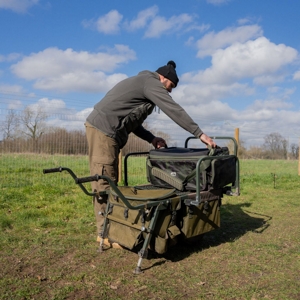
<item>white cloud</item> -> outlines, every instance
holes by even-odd
[[[245,18],[238,19],[237,22],[240,25],[251,24],[252,22],[252,24],[256,22],[259,22],[260,18],[249,17],[245,17]]]
[[[119,32],[120,31],[119,24],[121,21],[123,17],[117,10],[112,10],[105,15],[99,18],[98,19],[96,23],[97,29],[100,32],[107,34],[115,34]]]
[[[240,84],[236,82],[229,84],[224,84],[214,83],[210,84],[199,82],[197,83],[192,83],[180,84],[172,94],[176,100],[184,106],[189,105],[199,105],[201,108],[203,104],[209,103],[212,101],[216,101],[223,98],[238,95],[242,93],[244,95],[250,95],[254,93],[254,90],[246,84]]]
[[[300,112],[289,102],[291,95],[296,92],[296,88],[287,89],[279,86],[275,88],[274,83],[284,82],[285,78],[288,74],[288,65],[294,63],[298,58],[297,50],[282,44],[274,44],[264,37],[260,37],[254,40],[248,40],[244,42],[235,42],[224,49],[217,49],[212,55],[211,66],[204,70],[186,73],[180,76],[180,84],[171,95],[186,109],[204,131],[211,135],[228,135],[228,129],[233,134],[234,128],[241,127],[241,136],[247,141],[248,145],[257,145],[261,144],[263,137],[274,131],[292,138],[290,128],[297,129],[299,125]],[[254,97],[256,92],[262,93],[266,99],[256,100],[253,105],[242,109],[247,101]],[[236,110],[234,105],[235,97],[240,96],[243,103],[239,103]],[[300,71],[294,74],[294,79],[300,79]],[[218,125],[219,122],[226,122],[227,125]],[[214,120],[214,126],[209,126],[212,119]],[[227,99],[232,104],[225,103],[223,99]],[[261,86],[266,86],[270,88],[263,90]],[[254,134],[260,127],[259,135]],[[248,94],[252,98],[246,98]]]
[[[80,111],[76,111],[75,109],[70,109],[63,100],[57,99],[41,98],[35,103],[28,105],[32,110],[36,111],[40,109],[47,114],[48,118],[46,122],[49,127],[55,127],[66,128],[69,130],[73,130],[84,129],[84,123],[87,117],[93,108],[86,108]]]
[[[39,3],[39,0],[0,0],[0,9],[6,9],[11,10],[18,13],[26,13],[28,9],[28,8]]]
[[[127,27],[128,30],[136,30],[145,27],[149,21],[150,20],[154,19],[158,12],[158,7],[155,5],[147,9],[143,10],[138,13],[137,17],[128,23],[126,27]]]
[[[123,16],[116,10],[111,10],[111,11],[104,15],[99,17],[96,21],[92,20],[83,20],[82,25],[86,28],[93,28],[102,33],[107,34],[116,34],[120,32],[120,24],[123,18]]]
[[[244,25],[251,22],[250,21],[248,18],[242,18],[238,20],[237,19],[237,23],[240,25]]]
[[[17,53],[12,53],[7,55],[3,56],[5,55],[0,55],[0,62],[11,62],[16,60],[20,58],[21,56],[21,54]]]
[[[299,123],[300,111],[292,111],[287,109],[291,106],[287,104],[285,105],[281,104],[277,106],[275,101],[274,103],[268,101],[264,101],[260,103],[256,103],[252,106],[243,111],[238,112],[236,119],[244,123],[244,131],[248,127],[252,126],[257,129],[257,124],[259,121],[259,126],[263,132],[267,134],[278,130],[288,133],[290,129],[289,128],[293,123],[299,128]],[[248,124],[252,124],[251,126]],[[274,126],[276,123],[276,127]],[[261,131],[260,134],[261,137]]]
[[[269,86],[274,85],[274,84],[279,82],[283,82],[285,77],[283,76],[285,75],[272,75],[269,74],[265,75],[259,76],[253,79],[254,84],[264,86]]]
[[[266,110],[271,111],[282,109],[288,109],[292,107],[292,104],[281,99],[273,98],[274,99],[266,100],[258,100],[254,101],[254,103],[249,106],[248,109],[252,109],[254,111]]]
[[[243,44],[241,43],[236,43],[224,50],[218,50],[213,57],[212,64],[215,72],[219,71],[234,79],[246,78],[259,76],[267,74],[273,74],[286,65],[291,63],[297,59],[297,51],[294,49],[283,44],[274,44],[264,37],[261,37],[253,41],[251,40]]]
[[[14,99],[10,99],[9,104],[8,102],[8,107],[6,108],[11,109],[18,111],[22,109],[21,108],[23,107],[23,105],[22,101]]]
[[[49,115],[56,114],[70,114],[70,108],[67,108],[67,107],[64,101],[59,99],[53,99],[51,100],[47,98],[40,98],[36,103],[28,105],[31,109],[36,110],[41,109]]]
[[[20,100],[29,96],[30,98],[30,95],[26,94],[22,86],[16,85],[0,84],[0,90],[1,100],[0,102],[3,104],[7,104],[7,108],[9,109],[20,110],[22,107],[22,101]]]
[[[12,85],[0,84],[0,93],[9,95],[16,95],[24,93],[23,88],[22,86],[16,85]]]
[[[225,4],[231,1],[232,0],[206,0],[207,2],[207,3],[215,5]]]
[[[295,80],[300,80],[300,71],[298,71],[294,73],[293,78]]]
[[[235,43],[224,50],[220,49],[215,52],[212,57],[212,66],[204,71],[200,71],[195,74],[191,73],[187,73],[182,76],[182,81],[190,81],[205,84],[210,84],[214,83],[221,84],[230,84],[237,80],[248,78],[260,77],[266,75],[274,75],[277,71],[296,60],[298,54],[296,50],[283,44],[274,44],[264,37],[260,37],[254,41],[250,40],[245,43]]]
[[[127,75],[118,73],[111,75],[107,75],[102,72],[82,72],[79,71],[75,72],[65,72],[58,76],[55,76],[38,79],[36,81],[34,84],[34,88],[44,90],[58,90],[62,92],[76,91],[81,92],[105,92],[112,88],[115,84],[124,79],[127,78]]]
[[[122,21],[124,16],[116,10],[112,10],[106,14],[100,17],[96,20],[83,20],[82,25],[86,28],[94,28],[100,32],[106,34],[114,34],[118,33],[123,29],[132,32],[141,29],[145,29],[144,38],[157,38],[165,34],[170,34],[180,32],[188,32],[192,30],[196,30],[202,32],[208,29],[210,25],[206,24],[198,25],[194,20],[196,16],[185,13],[168,18],[158,15],[159,9],[157,5],[152,6],[139,12],[136,17],[131,20]]]
[[[164,34],[168,34],[176,32],[182,29],[184,25],[190,24],[193,22],[193,18],[191,15],[187,14],[183,14],[176,16],[172,16],[171,18],[167,19],[164,17],[158,16],[153,19],[150,23],[146,31],[144,36],[147,38],[159,37]]]
[[[204,24],[200,25],[196,24],[191,24],[193,25],[189,25],[184,31],[185,32],[189,32],[193,30],[197,31],[201,33],[208,30],[210,27],[210,25],[208,24]],[[189,39],[191,39],[190,37]],[[193,37],[192,39],[194,39]]]
[[[34,87],[40,89],[65,91],[107,91],[107,89],[119,81],[127,77],[126,75],[117,73],[108,76],[105,72],[112,72],[121,65],[136,58],[135,52],[124,45],[115,45],[115,48],[109,49],[105,52],[91,53],[84,51],[77,52],[71,49],[63,50],[55,48],[48,48],[43,51],[26,56],[19,62],[11,66],[12,72],[19,77],[28,80],[35,80]]]
[[[229,118],[230,119],[234,118],[234,114],[237,112],[227,104],[217,100],[212,100],[214,101],[207,101],[206,103],[202,103],[201,105],[198,104],[190,106],[186,108],[187,112],[192,116],[193,116],[199,120],[204,120],[203,123],[206,122],[214,120],[219,121],[225,120]],[[198,124],[201,125],[202,122]]]
[[[207,56],[213,55],[218,49],[224,48],[236,42],[244,43],[250,39],[256,38],[262,36],[263,32],[260,26],[256,25],[250,25],[246,26],[242,26],[235,28],[228,28],[221,31],[217,33],[213,32],[208,33],[202,38],[196,42],[197,47],[199,50],[196,56],[201,58]]]

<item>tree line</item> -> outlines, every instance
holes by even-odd
[[[69,130],[59,127],[49,127],[46,122],[49,117],[40,105],[36,110],[28,106],[18,114],[15,110],[11,109],[8,112],[4,120],[0,125],[3,136],[3,138],[0,142],[0,151],[6,153],[22,153],[26,152],[33,153],[57,154],[80,155],[87,155],[88,151],[88,147],[85,132],[84,130]],[[144,152],[149,151],[152,147],[148,142],[144,141],[132,134],[130,134],[128,142],[122,150],[122,155],[125,155],[130,152]],[[170,141],[170,137],[168,134],[151,130],[156,135]],[[146,124],[143,124],[145,128],[150,127]]]
[[[280,133],[274,132],[269,134],[264,137],[264,143],[260,146],[250,146],[247,150],[243,145],[243,141],[239,141],[239,157],[247,159],[298,159],[299,155],[299,145],[292,143],[290,146],[287,139],[285,139]]]
[[[1,129],[3,137],[0,143],[0,148],[1,152],[24,153],[22,152],[53,154],[84,155],[88,154],[88,146],[84,130],[68,130],[64,128],[56,127],[49,127],[46,122],[49,117],[40,105],[36,110],[28,106],[18,114],[14,109],[9,110],[1,124]],[[251,146],[247,150],[243,141],[239,140],[239,157],[247,159],[298,159],[299,155],[299,145],[293,144],[289,145],[288,141],[279,133],[275,132],[265,136],[263,145],[258,147]],[[140,139],[133,134],[130,134],[128,143],[122,150],[122,154],[125,155],[130,152],[134,152],[149,151],[152,147],[150,144]],[[167,133],[151,130],[154,134],[165,139],[171,144],[171,138]],[[146,123],[145,128],[150,129]]]

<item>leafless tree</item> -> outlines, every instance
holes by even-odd
[[[299,146],[297,144],[293,143],[290,148],[291,150],[291,154],[293,158],[298,159],[299,155]]]
[[[48,116],[41,106],[38,106],[36,110],[29,106],[27,106],[22,112],[19,118],[20,122],[22,126],[21,131],[21,133],[34,141],[35,141],[41,137],[44,132],[45,134],[47,127],[45,121],[48,117]]]
[[[275,132],[268,135],[264,137],[265,142],[264,145],[264,149],[269,152],[269,156],[273,159],[278,158],[282,158],[286,159],[288,151],[287,152],[288,143],[286,139],[281,135],[280,134]]]
[[[265,151],[261,148],[263,147],[254,146],[250,146],[250,148],[243,153],[243,158],[250,159],[260,159],[265,158]]]
[[[54,129],[49,127],[46,133],[42,135],[38,142],[39,150],[44,153],[57,154],[87,154],[87,142],[85,132],[82,130],[73,130],[69,131],[64,128],[55,127]]]
[[[4,120],[1,125],[1,129],[3,133],[3,139],[6,140],[11,140],[15,138],[16,137],[16,133],[19,125],[19,121],[18,117],[16,113],[13,109],[10,109]]]

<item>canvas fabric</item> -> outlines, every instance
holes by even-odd
[[[202,203],[198,206],[191,205],[187,203],[182,208],[180,217],[181,225],[179,225],[183,240],[184,239],[189,239],[203,234],[212,230],[216,229],[220,227],[220,211],[222,192],[221,190],[215,190],[207,192],[202,192]]]
[[[135,210],[129,209],[117,196],[112,189],[109,198],[109,206],[107,212],[108,223],[107,230],[107,236],[112,242],[116,242],[129,249],[133,249],[144,241],[146,234],[140,229],[143,227],[148,228],[153,217],[156,209],[160,209],[157,221],[153,230],[153,234],[149,244],[149,248],[157,253],[162,254],[166,252],[168,248],[174,245],[180,240],[198,236],[204,233],[217,228],[220,226],[220,213],[219,208],[221,204],[222,190],[210,192],[201,192],[201,197],[204,201],[198,206],[191,205],[190,200],[182,201],[180,196],[178,196],[174,193],[175,189],[157,190],[139,190],[134,187],[120,187],[120,191],[124,195],[131,205],[136,206],[156,199],[159,205],[159,201],[166,198],[170,199],[169,203],[160,208],[154,207],[147,210]]]
[[[111,241],[116,242],[129,249],[132,249],[143,241],[145,237],[145,233],[141,229],[143,227],[148,228],[153,217],[154,212],[157,207],[153,207],[146,210],[138,210],[128,209],[121,199],[119,199],[112,189],[109,196],[109,204],[107,217],[109,221],[107,232],[107,236]],[[166,198],[171,198],[170,203],[159,210],[159,215],[154,230],[151,242],[149,248],[159,253],[164,253],[167,249],[167,245],[173,243],[168,239],[175,239],[176,235],[174,231],[169,233],[168,229],[172,224],[172,212],[176,210],[181,199],[174,194],[175,189],[157,190],[143,190],[135,189],[135,187],[119,187],[120,191],[124,195],[131,205],[135,206],[151,201],[156,200],[159,205],[159,200]]]

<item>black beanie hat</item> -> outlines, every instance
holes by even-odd
[[[176,87],[179,81],[179,80],[176,73],[176,65],[174,61],[169,61],[167,64],[167,65],[161,67],[156,70],[156,72],[170,80],[175,84],[175,88]]]

